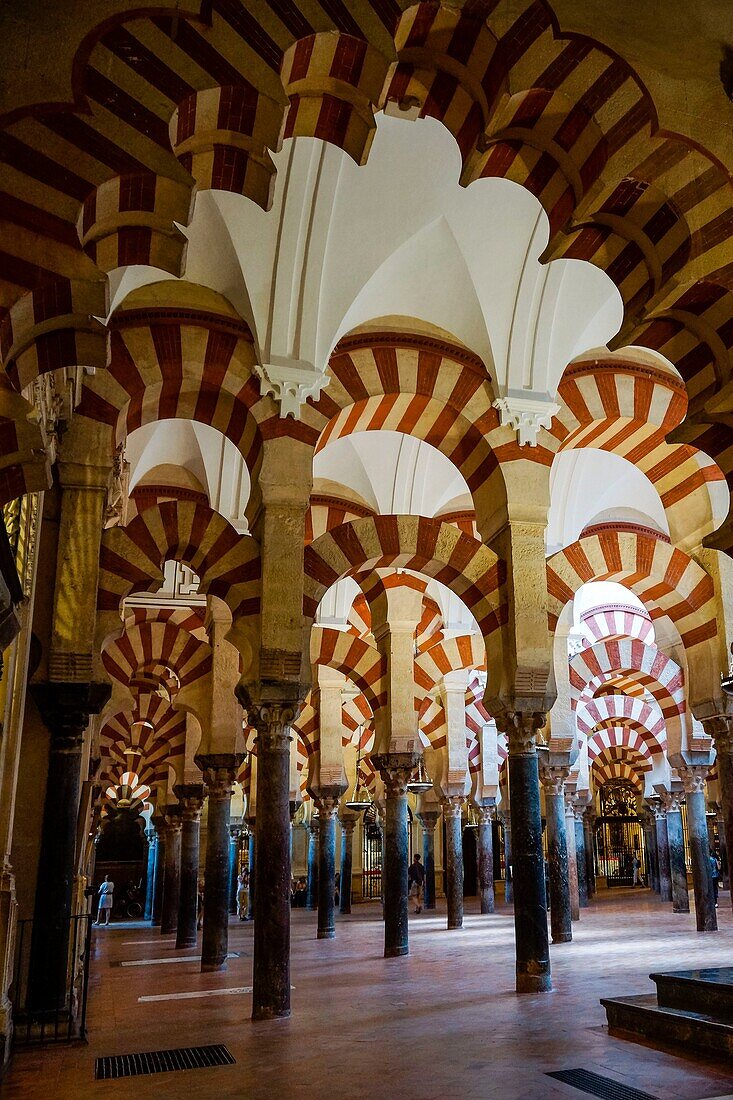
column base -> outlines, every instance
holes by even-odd
[[[564,933],[557,936],[553,936],[551,941],[553,945],[560,943],[572,942],[573,938],[572,933]]]
[[[463,922],[449,922],[447,925],[447,930],[453,930],[462,929],[463,925]]]
[[[253,1009],[251,1017],[252,1022],[269,1021],[279,1019],[286,1019],[291,1017],[291,1010],[288,1008],[287,1010],[277,1011],[267,1008]]]
[[[516,991],[518,994],[539,993],[548,992],[552,991],[552,983],[550,974],[540,975],[517,974],[516,979]]]
[[[317,939],[331,939],[335,938],[336,934],[335,929],[321,930],[319,929],[317,932]]]
[[[198,946],[197,945],[198,941],[197,937],[196,937],[179,940],[177,939],[175,945],[176,949],[186,949]]]
[[[390,958],[407,956],[409,953],[409,947],[405,945],[401,947],[391,947],[389,948],[385,947],[384,954],[384,958]]]
[[[218,972],[227,970],[228,968],[226,959],[220,961],[204,962],[202,959],[200,972],[204,973],[211,972]]]

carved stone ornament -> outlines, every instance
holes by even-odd
[[[394,796],[406,794],[407,786],[419,761],[418,753],[387,753],[374,755],[371,759],[373,765],[379,772],[388,794]]]
[[[570,769],[565,767],[545,766],[540,767],[540,778],[543,786],[548,794],[559,796],[563,796],[565,782],[570,773]]]
[[[329,376],[307,363],[290,362],[286,364],[273,363],[255,366],[255,371],[260,379],[260,391],[262,395],[271,395],[280,406],[280,417],[285,418],[289,416],[297,420],[300,416],[301,407],[309,397],[319,398],[322,390],[328,386]]]
[[[704,793],[705,787],[705,783],[708,770],[707,766],[678,766],[677,771],[683,783],[685,794]]]

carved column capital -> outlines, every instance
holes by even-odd
[[[733,731],[731,725],[731,720],[724,715],[702,720],[702,724],[706,734],[712,738],[715,744],[716,752],[720,753],[733,751]]]
[[[310,836],[316,839],[318,836],[320,825],[320,821],[318,816],[312,816],[308,824],[308,829]]]
[[[324,820],[334,819],[337,815],[339,807],[340,800],[338,796],[323,795],[315,798],[315,802],[320,818]]]
[[[111,695],[111,685],[99,683],[50,682],[31,684],[29,689],[45,725],[51,733],[51,743],[50,748],[52,753],[78,752],[91,715],[99,713]]]
[[[570,767],[544,765],[540,767],[540,778],[546,793],[560,797],[564,796],[564,791],[565,783],[570,773]]]
[[[479,806],[477,809],[479,825],[491,824],[493,820],[493,807],[489,806]]]
[[[168,806],[165,811],[165,824],[164,828],[166,836],[181,832],[182,827],[182,820],[180,808],[177,806]]]
[[[538,732],[545,724],[547,715],[543,712],[504,711],[495,716],[497,728],[506,735],[509,755],[531,755],[536,753]]]
[[[433,832],[437,824],[440,814],[436,809],[431,811],[421,811],[417,816],[424,830],[428,832]]]
[[[179,800],[182,821],[199,821],[202,812],[204,796],[204,789],[202,784],[176,784],[172,790]]]
[[[682,781],[685,794],[704,793],[706,780],[708,771],[708,766],[679,765],[677,768],[678,773]]]
[[[388,794],[395,795],[402,795],[407,793],[407,784],[419,762],[419,755],[415,753],[388,753],[373,755],[371,759],[373,765],[379,772]]]
[[[348,815],[344,812],[339,818],[342,829],[345,834],[348,837],[352,835],[355,829],[357,823],[357,819],[356,815]]]
[[[666,818],[667,811],[666,807],[661,799],[653,801],[650,805],[651,812],[656,820],[665,820]]]
[[[451,796],[441,800],[444,819],[449,820],[461,819],[463,808],[466,800],[464,796]]]
[[[211,799],[223,801],[231,797],[233,784],[238,770],[244,758],[243,754],[227,753],[207,754],[198,755],[194,758],[197,766],[201,769],[207,796]]]
[[[254,726],[257,732],[257,741],[258,751],[280,754],[289,754],[292,737],[290,728],[297,715],[299,705],[297,701],[290,700],[281,702],[247,703],[247,714],[250,724]]]
[[[666,792],[663,796],[663,804],[667,813],[677,813],[681,812],[680,795],[676,792]]]
[[[244,830],[240,824],[236,824],[234,825],[230,825],[229,830],[230,838],[233,840],[238,840],[242,835]]]

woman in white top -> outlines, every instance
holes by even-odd
[[[97,919],[95,923],[99,925],[103,923],[107,926],[109,925],[113,904],[114,883],[110,880],[109,876],[105,876],[104,880],[99,887],[99,898]],[[101,920],[104,913],[104,921]]]

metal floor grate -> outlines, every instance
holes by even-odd
[[[235,1064],[235,1059],[223,1044],[212,1045],[96,1058],[95,1071],[95,1080],[106,1080],[180,1070],[189,1070],[214,1066]]]
[[[590,1095],[606,1100],[659,1100],[651,1094],[621,1083],[615,1080],[581,1068],[547,1073],[546,1076],[558,1080]]]

